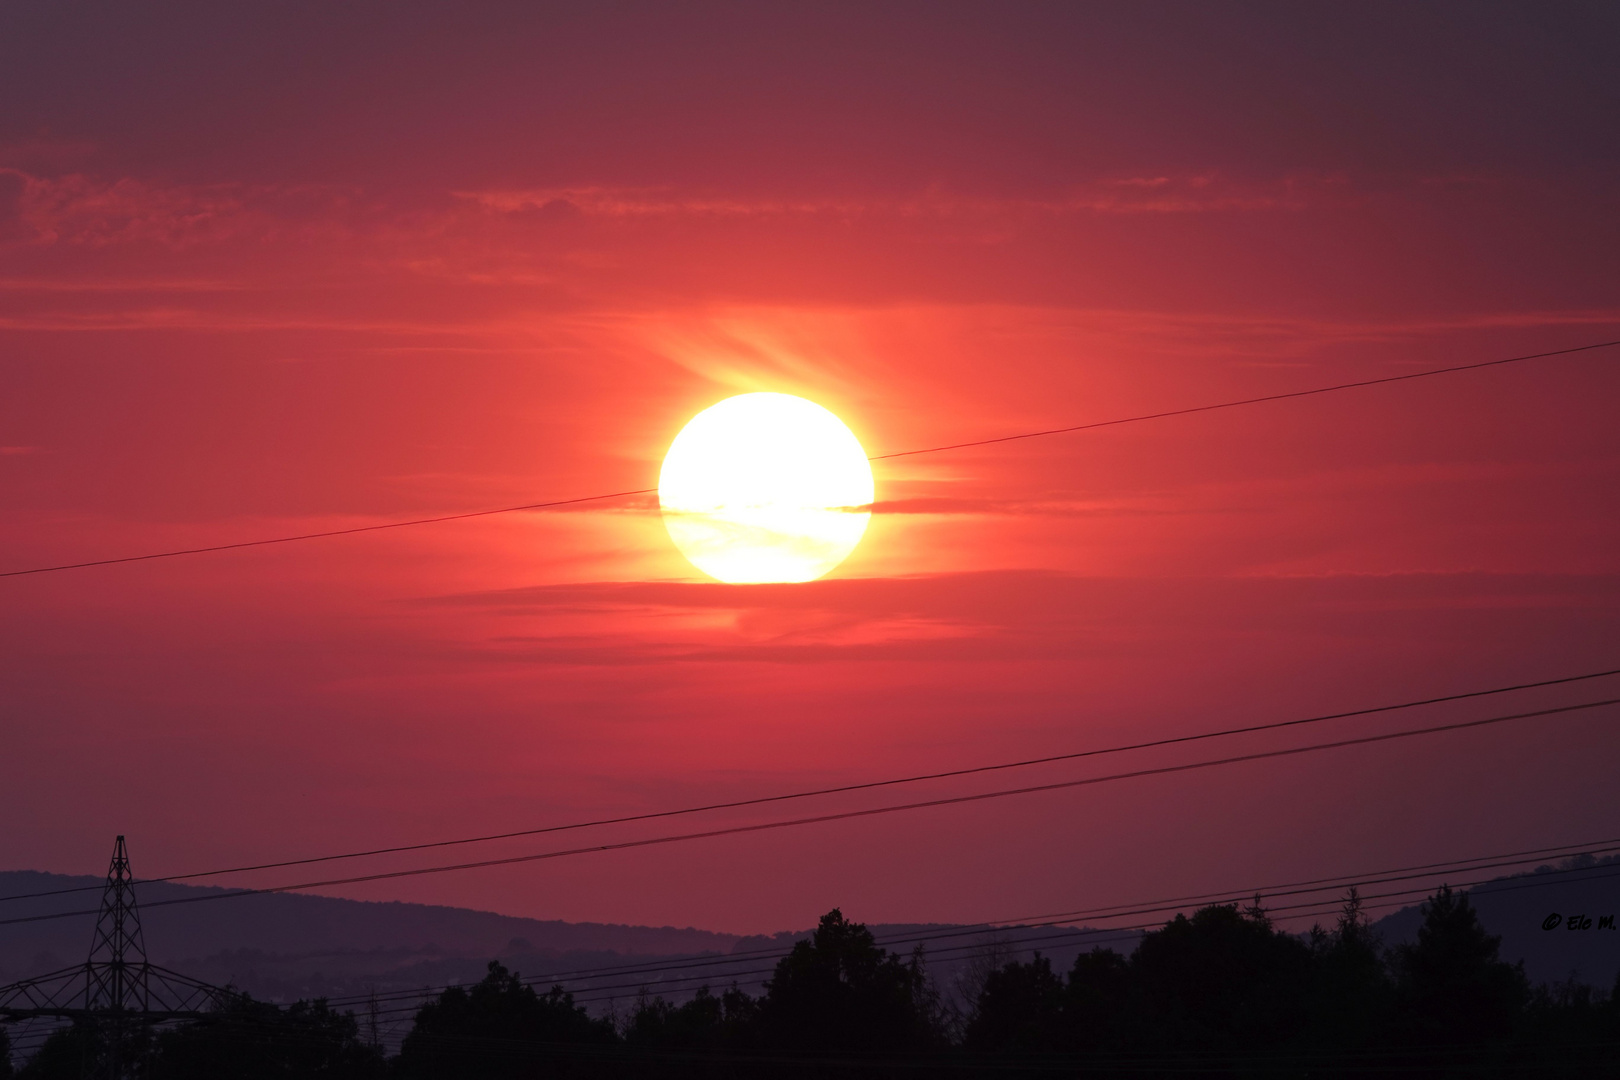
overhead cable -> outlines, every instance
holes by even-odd
[[[1573,713],[1620,704],[1617,698],[1321,743],[1063,781],[791,819],[734,826],[470,862],[384,872],[278,886],[224,891],[145,903],[143,908],[162,907],[264,895],[528,863],[570,857],[861,819],[892,814],[1091,786],[1116,781],[1182,773],[1246,762],[1275,759],[1315,752],[1374,744],[1432,734],[1473,729],[1513,721]],[[0,926],[95,914],[97,908],[3,919]]]
[[[180,882],[225,875],[465,845],[682,816],[974,775],[1300,726],[1573,683],[1620,675],[1617,668],[1308,717],[1225,729],[1020,760],[745,799],[462,838],[392,846],[141,879],[136,884]],[[101,883],[0,897],[0,902],[101,890]]]
[[[1028,432],[870,456],[868,460],[881,461],[1038,438],[1241,407],[1496,367],[1620,346],[1620,339],[1493,360],[1348,382],[1274,394]],[[313,540],[530,511],[545,510],[656,493],[656,487],[564,499],[292,535],[43,566],[0,572],[1,579]]]

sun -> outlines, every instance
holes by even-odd
[[[686,558],[707,575],[727,583],[802,582],[818,579],[836,567],[853,551],[867,528],[875,486],[867,456],[854,434],[832,412],[802,397],[761,391],[731,397],[697,414],[677,435],[663,461],[658,488],[664,523],[674,543]]]

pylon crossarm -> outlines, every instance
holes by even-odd
[[[155,964],[144,964],[144,968],[153,975],[175,985],[182,985],[196,989],[231,997],[241,996],[238,992],[210,984],[192,977]]]
[[[0,988],[0,1009],[66,1007],[75,996],[82,998],[88,966],[81,964],[72,967],[8,985]]]
[[[213,1011],[242,996],[233,991],[215,986],[155,965],[144,965],[145,987],[152,1003],[162,1002],[166,1007],[191,1011]]]
[[[124,988],[124,1003],[113,1005],[101,991],[112,981],[106,964],[90,963],[0,988],[0,1018],[17,1019],[32,1016],[74,1017],[118,1015],[147,1022],[177,1019],[197,1019],[216,1012],[241,995],[151,964],[132,965],[118,972]]]

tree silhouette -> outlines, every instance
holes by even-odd
[[[1314,961],[1311,1033],[1314,1041],[1337,1046],[1360,1046],[1376,1040],[1387,1027],[1393,1008],[1393,989],[1378,936],[1367,924],[1358,891],[1351,887],[1332,934],[1313,928],[1311,938]]]
[[[635,1048],[715,1051],[722,1049],[739,1049],[749,1045],[758,1013],[758,1002],[734,987],[715,997],[708,987],[702,987],[692,1000],[676,1007],[660,998],[640,1001],[625,1025],[624,1038],[627,1045]]]
[[[1065,1009],[1067,1016],[1065,1045],[1071,1049],[1096,1050],[1117,1045],[1121,1038],[1121,1024],[1130,1003],[1130,967],[1126,958],[1113,950],[1099,947],[1077,956],[1069,974]]]
[[[52,1033],[18,1073],[20,1080],[79,1080],[83,1077],[103,1075],[111,1070],[111,1050],[115,1043],[111,1031],[92,1021],[80,1020]],[[143,1027],[125,1032],[118,1046],[125,1058],[145,1056],[150,1047],[150,1031]]]
[[[1064,1020],[1065,987],[1061,978],[1053,973],[1049,960],[1037,953],[1030,963],[1010,963],[988,975],[977,1001],[975,1012],[966,1029],[964,1042],[967,1049],[977,1052],[1047,1050],[1059,1044]]]
[[[760,1005],[761,1036],[772,1048],[800,1053],[879,1053],[942,1046],[943,1038],[932,1020],[932,996],[924,974],[920,951],[905,960],[877,946],[874,937],[864,925],[847,921],[837,908],[822,917],[810,940],[799,942],[776,966]]]
[[[607,1019],[593,1019],[560,986],[540,994],[496,961],[477,985],[447,990],[421,1007],[400,1054],[391,1062],[361,1038],[353,1014],[335,1014],[320,1000],[282,1008],[242,998],[217,1014],[156,1035],[81,1022],[53,1034],[17,1074],[19,1080],[76,1080],[108,1072],[112,1045],[149,1080],[383,1080],[513,1080],[531,1077],[561,1080],[753,1080],[757,1077],[868,1077],[1000,1068],[1066,1075],[1152,1072],[1307,1073],[1362,1061],[1371,1072],[1406,1069],[1471,1076],[1503,1065],[1538,1075],[1585,1075],[1613,1068],[1613,1047],[1620,1044],[1620,979],[1609,997],[1575,981],[1529,990],[1521,965],[1507,964],[1466,897],[1443,887],[1426,903],[1415,942],[1386,952],[1365,920],[1359,895],[1352,888],[1334,927],[1298,936],[1276,929],[1260,903],[1206,907],[1145,934],[1130,958],[1105,948],[1078,955],[1065,979],[1040,953],[987,971],[957,1046],[952,1046],[919,951],[905,957],[880,948],[869,929],[833,910],[777,964],[759,1000],[733,987],[717,996],[706,988],[682,1004],[643,998],[625,1019],[622,1034]],[[0,1039],[0,1080],[12,1073]]]
[[[1131,977],[1147,1026],[1134,1033],[1138,1041],[1183,1047],[1249,1046],[1279,1042],[1302,1027],[1307,1017],[1305,993],[1311,952],[1300,939],[1276,931],[1257,904],[1241,914],[1234,906],[1208,906],[1188,918],[1180,914],[1162,929],[1145,935],[1130,962]]]
[[[1522,967],[1499,960],[1500,938],[1486,933],[1467,897],[1443,886],[1423,907],[1423,919],[1415,943],[1396,949],[1394,961],[1398,982],[1398,1004],[1403,1035],[1418,1041],[1464,1042],[1501,1039],[1508,1034],[1527,1001],[1528,985]]]
[[[534,1076],[541,1061],[550,1075],[589,1076],[603,1074],[602,1051],[619,1041],[610,1021],[590,1018],[569,993],[556,986],[542,996],[497,961],[491,961],[485,978],[468,990],[457,987],[445,991],[419,1011],[395,1064],[399,1076],[451,1080]]]
[[[158,1038],[155,1073],[165,1080],[212,1080],[226,1076],[239,1080],[279,1080],[283,1078],[330,1078],[334,1080],[362,1080],[384,1076],[386,1069],[382,1052],[361,1040],[354,1015],[334,1013],[324,1001],[300,1001],[284,1009],[244,997],[217,1014],[161,1034]]]

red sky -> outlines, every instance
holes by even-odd
[[[1620,338],[1618,20],[1605,4],[819,5],[196,5],[109,9],[11,3],[0,18],[0,570],[649,487],[668,441],[698,409],[748,389],[796,392],[828,406],[877,454]],[[745,588],[706,583],[672,548],[650,503],[500,518],[0,582],[0,866],[94,873],[122,831],[144,875],[520,828],[1050,753],[1614,667],[1620,651],[1620,358],[1599,352],[1483,372],[878,465],[879,512],[856,554],[823,583]],[[1613,711],[856,823],[359,887],[345,895],[428,900],[528,915],[757,931],[806,926],[833,904],[867,921],[996,918],[1603,837],[1620,807]],[[1027,774],[1033,782],[1409,726],[1395,717]],[[1610,695],[1600,686],[1421,715],[1434,721]],[[502,855],[561,845],[544,838],[479,850]],[[927,786],[926,796],[1000,786],[992,780]],[[660,825],[593,832],[605,841],[667,831]]]

